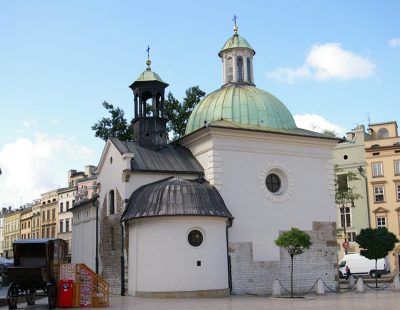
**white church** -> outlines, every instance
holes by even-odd
[[[147,297],[193,297],[226,296],[230,294],[271,294],[273,281],[278,278],[284,286],[290,287],[290,259],[286,252],[275,245],[279,233],[294,227],[307,231],[312,237],[313,246],[303,254],[295,257],[295,292],[307,291],[319,277],[331,288],[337,287],[337,254],[332,149],[339,140],[328,136],[298,128],[290,112],[281,101],[266,91],[256,88],[253,73],[253,59],[256,52],[235,27],[233,35],[226,42],[218,54],[222,61],[223,79],[222,86],[205,97],[195,108],[188,121],[185,136],[172,143],[168,143],[164,110],[164,95],[167,84],[151,69],[149,60],[147,68],[130,87],[134,95],[134,141],[124,141],[114,138],[107,140],[98,165],[98,195],[89,200],[80,202],[73,208],[74,216],[72,261],[89,263],[107,280],[115,293]],[[147,116],[146,107],[151,104],[151,116]]]

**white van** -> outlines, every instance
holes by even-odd
[[[358,253],[352,254],[346,254],[340,262],[338,266],[339,268],[339,273],[340,277],[346,277],[346,272],[345,268],[348,266],[351,274],[356,275],[369,275],[374,278],[375,276],[379,277],[383,274],[386,274],[390,272],[389,267],[388,261],[387,257],[377,260],[377,267],[375,271],[375,260],[370,260],[363,256]]]

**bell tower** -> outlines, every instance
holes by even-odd
[[[129,86],[132,90],[134,94],[134,105],[135,117],[133,122],[134,132],[134,141],[139,143],[139,145],[152,149],[158,149],[166,145],[168,140],[167,137],[166,125],[168,120],[164,116],[164,100],[165,88],[169,85],[161,79],[159,75],[151,70],[151,61],[149,55],[150,47],[147,50],[148,58],[146,62],[147,67],[145,71],[140,74],[136,81]]]

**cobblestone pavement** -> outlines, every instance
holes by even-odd
[[[247,310],[270,309],[284,310],[289,309],[313,309],[334,310],[343,309],[350,310],[367,309],[380,310],[399,309],[400,301],[400,291],[369,291],[366,293],[357,293],[353,292],[342,294],[329,294],[322,296],[309,295],[304,298],[299,299],[279,298],[248,296],[233,296],[226,298],[201,298],[173,299],[159,299],[113,296],[110,297],[110,309],[154,310],[206,310],[210,309],[221,310]],[[42,299],[37,301],[37,305],[27,307],[25,303],[18,303],[18,309],[47,309],[47,299]],[[8,307],[0,307],[0,309],[8,309]]]

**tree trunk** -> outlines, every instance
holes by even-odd
[[[291,298],[295,297],[294,296],[293,289],[293,273],[294,263],[293,265],[294,256],[291,256]]]
[[[377,265],[377,259],[375,259],[375,280],[376,288],[378,288],[378,280]]]

